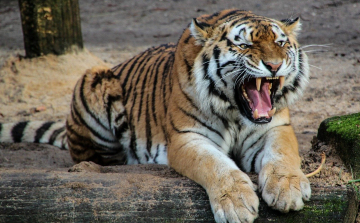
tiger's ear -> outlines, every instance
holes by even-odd
[[[195,18],[194,18],[191,23],[190,26],[190,31],[192,35],[196,40],[196,42],[200,45],[204,45],[209,36],[209,32],[208,32],[210,27],[208,24],[204,23],[199,23],[197,19]]]
[[[285,26],[286,31],[289,33],[294,34],[292,35],[297,36],[299,32],[301,29],[301,23],[299,17],[298,17],[294,19],[289,19],[281,20],[281,21]]]

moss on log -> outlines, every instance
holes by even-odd
[[[8,169],[4,171],[0,170],[0,222],[214,222],[207,195],[203,188],[192,181],[179,175],[169,167],[158,165],[142,165],[107,167],[95,166],[86,162],[82,167],[77,166],[69,172],[65,169],[61,171],[57,170],[38,170],[34,169],[20,170]],[[307,202],[303,211],[284,214],[272,210],[261,200],[260,215],[256,222],[294,222],[298,223],[305,222],[354,222],[358,204],[352,188],[333,187],[335,188],[313,188],[313,193],[311,201]]]
[[[327,143],[333,145],[339,155],[344,162],[353,172],[355,178],[360,178],[360,113],[350,115],[333,117],[325,120],[320,124],[317,137],[318,139]]]

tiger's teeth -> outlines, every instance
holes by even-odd
[[[281,91],[284,85],[285,79],[285,77],[284,76],[280,76],[279,79],[280,84],[279,85]]]
[[[273,89],[272,88],[272,83],[269,83],[269,90]]]
[[[256,83],[257,91],[260,91],[261,83],[261,78],[256,78]]]
[[[253,113],[253,117],[254,119],[258,119],[259,118],[258,111],[256,108],[255,111]]]
[[[273,108],[273,109],[268,112],[269,117],[272,117],[275,113],[276,111],[276,107]]]

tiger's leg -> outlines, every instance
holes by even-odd
[[[310,183],[300,168],[300,164],[301,160],[298,151],[298,145],[296,137],[292,127],[289,125],[287,126],[280,126],[273,129],[267,134],[267,139],[264,147],[255,160],[255,166],[258,171],[260,168],[259,177],[259,190],[266,203],[273,208],[282,212],[287,212],[290,210],[298,210],[302,209],[304,205],[303,200],[309,200],[311,195]]]
[[[191,133],[173,133],[170,142],[168,149],[168,156],[170,166],[180,173],[188,177],[204,187],[209,197],[211,206],[216,222],[253,222],[258,213],[259,200],[255,192],[256,188],[246,174],[239,170],[236,164],[228,157],[220,151],[214,143],[207,138],[197,134]]]

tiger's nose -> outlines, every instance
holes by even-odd
[[[282,64],[282,62],[276,64],[269,62],[264,62],[264,63],[268,70],[272,72],[273,74],[277,74],[276,73],[279,69]]]

